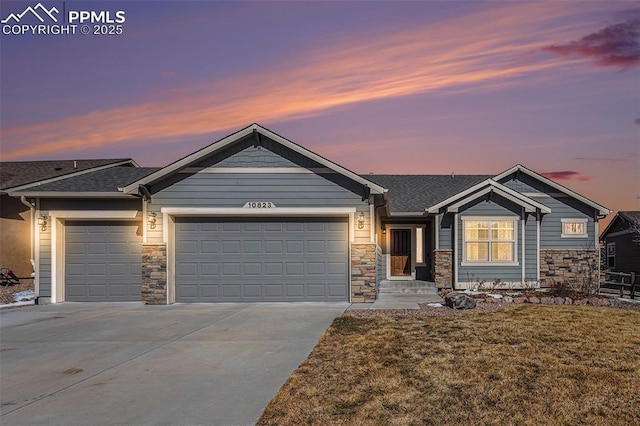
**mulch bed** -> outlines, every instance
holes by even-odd
[[[23,291],[34,290],[33,280],[20,280],[20,284],[7,285],[9,286],[0,285],[0,304],[4,304],[16,302],[14,301],[13,294]]]

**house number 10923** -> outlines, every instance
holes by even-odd
[[[248,202],[243,206],[246,208],[274,208],[276,207],[274,203],[270,202],[255,201],[253,202]]]

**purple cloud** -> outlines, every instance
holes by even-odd
[[[636,118],[638,119],[634,119],[636,120],[634,121],[636,125],[637,124],[640,125],[640,118]]]
[[[542,50],[563,56],[575,55],[593,59],[595,65],[615,67],[625,69],[640,64],[640,8],[631,12],[633,16],[620,23],[608,26],[599,31],[585,36],[578,40],[563,44],[556,44],[544,47]]]
[[[587,181],[591,180],[591,177],[587,176],[575,171],[555,171],[551,172],[546,172],[541,174],[549,179],[558,180],[568,180]]]

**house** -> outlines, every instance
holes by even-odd
[[[334,301],[369,302],[376,300],[380,280],[431,280],[440,288],[471,288],[484,281],[506,286],[549,285],[552,280],[567,279],[599,264],[598,223],[610,210],[520,165],[496,175],[359,175],[255,123],[162,168],[112,167],[10,192],[12,197],[23,197],[37,206],[34,214],[45,224],[37,230],[35,241],[39,295],[43,302],[142,300],[150,305],[183,302]]]
[[[615,272],[633,273],[640,274],[640,211],[619,211],[602,233],[600,237],[604,247],[604,264],[606,269]]]
[[[110,167],[138,167],[131,159],[87,159],[85,160],[24,161],[12,162],[0,162],[0,229],[2,237],[2,243],[0,247],[0,266],[9,268],[19,277],[30,277],[33,271],[30,260],[35,258],[33,253],[34,223],[33,216],[35,212],[36,205],[18,197],[10,197],[7,193],[34,187],[63,178],[95,171]]]

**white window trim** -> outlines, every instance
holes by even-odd
[[[587,229],[588,225],[588,219],[584,218],[561,218],[561,238],[588,238],[588,233]],[[585,234],[564,234],[564,223],[584,223]]]
[[[521,265],[518,259],[518,224],[519,218],[515,216],[465,216],[461,218],[462,224],[461,239],[462,251],[462,258],[460,264],[461,266],[496,267],[512,267]],[[514,249],[514,261],[511,262],[507,261],[494,262],[490,261],[483,262],[477,261],[466,261],[466,254],[465,221],[509,221],[513,222],[514,240],[513,239]]]

